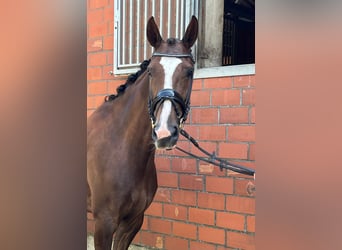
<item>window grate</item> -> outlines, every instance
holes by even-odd
[[[142,61],[148,58],[152,55],[152,48],[147,41],[146,32],[146,28],[147,22],[150,16],[154,16],[156,22],[159,27],[161,34],[164,39],[170,37],[181,38],[185,31],[186,26],[189,22],[192,15],[196,15],[198,8],[197,1],[175,0],[115,0],[114,6],[115,10],[114,33],[115,38],[114,43],[114,74],[124,74],[136,72]]]

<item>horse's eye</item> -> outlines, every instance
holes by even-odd
[[[187,75],[188,77],[192,77],[194,72],[194,70],[195,69],[191,68],[187,70]]]

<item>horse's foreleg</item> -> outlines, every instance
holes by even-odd
[[[95,234],[94,236],[95,250],[111,250],[113,235],[116,226],[113,224],[111,219],[109,218],[105,219],[101,218],[96,218],[95,221]]]
[[[114,244],[114,250],[127,250],[129,246],[140,229],[143,223],[144,215],[143,213],[130,220],[127,220],[120,222],[118,229],[115,235]]]

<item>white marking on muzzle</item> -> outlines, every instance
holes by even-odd
[[[167,100],[165,101],[164,101],[161,107],[161,111],[158,129],[155,131],[158,139],[164,138],[170,136],[171,134],[168,128],[168,127],[167,123],[171,113],[172,109],[172,105],[171,101]],[[181,59],[172,57],[173,58],[167,57],[162,57],[159,63],[163,66],[165,78],[164,79],[164,89],[172,89],[172,78],[176,68],[182,62]]]

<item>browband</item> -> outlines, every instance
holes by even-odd
[[[192,54],[191,53],[183,54],[171,54],[156,52],[155,52],[151,55],[154,56],[159,56],[163,57],[161,56],[170,57],[184,58],[188,57],[191,58],[192,62],[195,63],[195,61]]]

